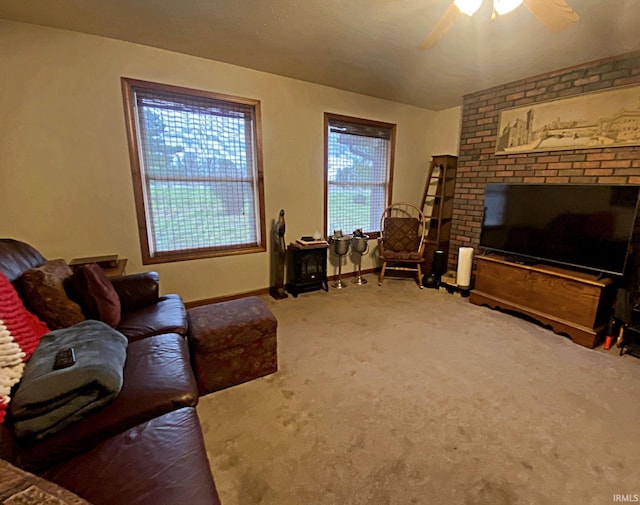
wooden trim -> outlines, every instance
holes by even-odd
[[[199,306],[216,303],[227,301],[254,296],[261,296],[269,294],[271,288],[262,288],[260,289],[246,292],[223,296],[185,302],[185,305],[187,309]],[[376,273],[380,271],[380,267],[364,270],[362,272],[363,275],[372,273]],[[350,273],[343,273],[341,278],[355,277],[358,272],[352,272]],[[337,275],[327,277],[329,281],[337,280]]]
[[[381,270],[381,267],[377,267],[370,269],[362,270],[361,274],[364,275],[368,274],[377,273]],[[344,278],[355,277],[359,274],[356,270],[352,272],[343,272],[341,276],[344,280]],[[333,276],[328,276],[328,281],[334,281],[338,279],[338,275],[331,275]]]
[[[385,207],[389,206],[392,201],[392,196],[394,172],[395,149],[396,135],[396,124],[342,115],[333,113],[324,112],[324,130],[323,134],[324,142],[324,217],[323,226],[326,233],[329,233],[328,226],[328,192],[329,188],[328,173],[328,133],[330,120],[337,120],[354,123],[385,128],[389,129],[391,133],[389,141],[386,181],[386,200]],[[380,230],[362,231],[373,239],[378,238]]]
[[[133,88],[137,87],[170,93],[180,94],[194,96],[203,98],[231,102],[252,106],[259,105],[260,101],[256,99],[247,98],[234,95],[230,95],[203,90],[147,81],[124,77],[120,78],[128,84],[129,88]]]
[[[329,178],[328,169],[328,134],[329,120],[332,115],[325,112],[324,115],[324,130],[323,134],[324,142],[324,196],[323,201],[324,207],[323,216],[324,214],[323,225],[323,234],[329,233],[328,226],[328,193],[329,185],[328,176]]]
[[[182,251],[174,253],[170,252],[162,253],[156,253],[156,255],[149,258],[145,264],[156,264],[190,260],[230,256],[265,252],[266,248],[257,244],[232,248],[226,247],[225,248]]]
[[[388,166],[388,172],[387,177],[388,181],[387,192],[387,200],[386,204],[387,206],[391,205],[393,201],[392,197],[393,191],[394,169],[395,152],[396,138],[396,126],[395,123],[392,127],[390,143]]]
[[[255,123],[255,140],[254,144],[255,148],[254,156],[255,156],[256,179],[255,183],[257,192],[259,223],[260,251],[266,251],[267,242],[266,227],[264,185],[263,154],[262,128],[261,123],[261,102],[256,100],[254,105]]]
[[[204,305],[212,304],[227,301],[243,298],[254,296],[260,296],[265,295],[269,293],[269,288],[262,288],[262,289],[250,291],[247,292],[204,299],[187,302],[185,302],[185,306],[187,309]]]
[[[376,120],[367,119],[327,112],[325,112],[325,118],[327,118],[327,125],[329,119],[333,119],[338,121],[342,121],[365,125],[369,126],[373,126],[385,128],[390,130],[395,131],[396,124],[384,122]]]
[[[554,277],[572,280],[577,280],[584,284],[600,287],[606,286],[615,282],[612,278],[604,277],[597,274],[583,272],[576,270],[570,270],[570,267],[562,267],[540,263],[533,264],[535,265],[516,264],[519,269],[526,271],[536,272],[553,275]],[[508,260],[504,256],[497,254],[490,253],[478,255],[476,259],[482,258],[483,261],[493,262],[499,264],[505,264],[510,265],[515,263]]]
[[[131,170],[138,228],[138,233],[143,264],[149,264],[151,257],[148,246],[149,239],[144,202],[143,184],[141,173],[141,167],[137,142],[138,136],[134,99],[133,94],[133,84],[140,82],[122,77],[121,81],[123,93],[128,146],[129,150]]]
[[[135,204],[142,261],[144,265],[233,255],[266,252],[266,228],[262,144],[261,105],[259,100],[164,84],[122,77],[121,80],[125,113],[125,117]],[[255,169],[253,183],[255,194],[254,202],[258,215],[256,220],[259,228],[257,232],[257,243],[232,247],[218,247],[194,250],[186,250],[156,253],[152,255],[149,246],[153,222],[151,215],[148,219],[145,203],[145,191],[143,182],[141,160],[138,143],[139,134],[137,120],[137,108],[134,95],[134,88],[140,88],[252,106],[251,118],[254,123],[246,138],[252,138],[253,150],[253,165]]]

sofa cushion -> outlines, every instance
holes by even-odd
[[[120,393],[112,402],[48,438],[32,443],[20,442],[18,461],[21,467],[37,473],[77,454],[84,452],[107,438],[164,413],[186,406],[195,406],[198,400],[198,391],[190,364],[188,347],[184,337],[176,334],[163,334],[130,343],[127,349],[127,357],[123,372],[123,385]]]
[[[420,239],[419,228],[419,221],[417,218],[405,217],[387,217],[384,221],[384,229],[383,233],[384,249],[397,252],[404,251],[417,251]]]
[[[395,260],[402,261],[413,261],[421,263],[424,261],[423,255],[419,252],[403,251],[398,252],[385,250],[382,256],[384,260],[388,260],[391,261]]]
[[[95,505],[174,505],[178,504],[201,505],[219,505],[220,503],[211,474],[199,421],[194,408],[182,408],[143,423],[104,441],[92,449],[45,473],[45,477],[85,498]]]
[[[63,259],[46,261],[43,265],[28,270],[21,276],[21,285],[24,299],[30,310],[46,323],[49,328],[53,330],[69,327],[85,320],[81,307],[69,298],[65,290],[65,284],[73,274],[72,270]]]
[[[186,309],[182,300],[178,295],[170,294],[159,298],[157,303],[130,312],[126,312],[122,314],[120,323],[117,329],[132,341],[151,336],[164,333],[177,333],[186,337],[188,325]]]
[[[5,461],[0,460],[0,496],[4,504],[39,504],[62,505],[91,505],[73,493],[51,482],[24,471],[16,467]]]
[[[110,279],[115,289],[119,296],[123,313],[137,310],[153,304],[157,303],[159,298],[159,276],[157,272],[144,272],[140,273],[114,277]]]
[[[97,319],[106,323],[115,328],[120,323],[121,305],[118,295],[110,281],[101,267],[94,263],[80,265],[76,268],[71,279],[72,290],[74,295],[81,305],[86,316],[91,319]]]

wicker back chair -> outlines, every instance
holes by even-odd
[[[381,217],[380,226],[379,249],[382,262],[382,267],[377,285],[381,286],[386,272],[390,270],[415,271],[417,284],[422,290],[422,265],[424,261],[424,255],[426,224],[423,212],[417,207],[409,203],[395,203],[386,208]]]

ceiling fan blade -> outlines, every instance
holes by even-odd
[[[579,15],[569,6],[565,0],[524,0],[524,4],[533,15],[551,32],[558,32],[568,27],[579,20]]]
[[[418,47],[419,49],[424,50],[429,49],[439,43],[448,32],[453,24],[461,14],[461,12],[453,2],[452,2],[432,30]]]

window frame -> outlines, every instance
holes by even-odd
[[[329,129],[330,121],[333,120],[352,123],[356,125],[369,126],[381,128],[386,128],[390,130],[389,148],[387,154],[386,193],[386,197],[385,208],[391,205],[392,199],[394,171],[396,131],[396,124],[326,112],[324,114],[324,230],[329,234],[328,225],[329,198]],[[371,240],[379,237],[380,233],[379,228],[374,230],[363,230],[363,233],[367,234]],[[342,230],[350,234],[354,230]]]
[[[225,256],[266,252],[266,231],[261,116],[260,100],[252,99],[154,82],[122,77],[121,81],[124,103],[126,127],[139,237],[143,264],[155,264]],[[255,221],[256,225],[256,243],[218,246],[151,253],[150,240],[151,217],[147,212],[144,182],[143,167],[141,161],[137,107],[135,93],[137,89],[167,93],[227,102],[233,104],[247,105],[253,108],[254,127],[252,132],[252,138],[255,198],[254,207],[257,213]]]

